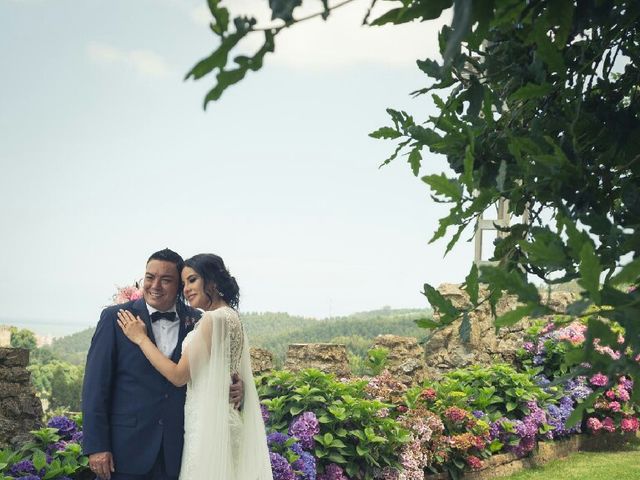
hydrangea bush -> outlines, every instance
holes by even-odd
[[[79,418],[72,419],[65,416],[55,416],[48,421],[46,427],[32,432],[33,440],[25,444],[17,451],[7,449],[0,452],[0,479],[5,480],[12,480],[16,479],[25,480],[67,480],[76,479],[88,472],[88,458],[82,454],[81,448],[82,434]]]
[[[257,379],[259,394],[263,403],[268,409],[268,429],[296,438],[300,445],[315,456],[318,478],[322,480],[363,479],[373,479],[376,473],[387,468],[393,469],[399,466],[398,452],[409,440],[409,432],[387,411],[395,405],[382,401],[366,391],[368,384],[367,380],[341,381],[332,376],[313,369],[295,373],[279,371],[268,374]],[[290,478],[284,469],[281,477],[278,469],[277,478]],[[278,465],[285,468],[279,458]],[[384,376],[378,383],[384,384]]]

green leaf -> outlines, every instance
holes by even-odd
[[[189,71],[185,77],[185,81],[190,78],[197,80],[208,74],[215,69],[223,69],[227,64],[229,52],[233,49],[242,38],[247,34],[249,29],[237,31],[225,38],[217,49],[210,55],[199,62]]]
[[[39,450],[33,454],[32,462],[33,461],[34,468],[38,471],[44,468],[47,464],[46,457],[45,453]]]
[[[435,60],[427,59],[423,61],[421,60],[417,60],[417,64],[418,68],[429,76],[438,80],[442,78],[442,67]]]
[[[599,305],[601,300],[600,295],[600,285],[599,281],[602,270],[599,260],[596,255],[593,246],[591,242],[586,242],[583,246],[580,255],[580,261],[579,270],[581,277],[578,283],[589,292],[591,298],[595,304]]]
[[[635,283],[640,276],[640,258],[636,258],[622,267],[622,268],[611,280],[611,284],[616,285],[627,283]]]
[[[420,147],[415,147],[410,153],[408,158],[408,162],[411,166],[412,171],[414,176],[418,176],[422,158],[420,151]]]
[[[293,10],[302,4],[302,0],[269,0],[269,6],[272,11],[272,20],[279,19],[289,22],[293,20]]]
[[[508,271],[501,267],[491,266],[482,266],[481,269],[480,281],[489,284],[491,289],[495,291],[499,298],[499,291],[506,290],[517,295],[520,301],[524,303],[539,303],[540,298],[536,286],[528,282],[521,272],[514,270]]]
[[[434,146],[442,142],[442,137],[434,131],[434,130],[417,125],[413,125],[406,130],[412,138],[424,145],[429,147]]]
[[[370,137],[378,139],[394,139],[402,136],[402,133],[398,131],[391,127],[382,127],[377,130],[369,134]]]
[[[223,7],[222,8],[216,7],[220,0],[208,0],[209,9],[215,21],[216,22],[211,24],[211,30],[216,34],[222,37],[224,36],[228,29],[230,16],[228,9]]]
[[[509,96],[509,102],[518,101],[544,97],[550,93],[553,89],[552,85],[547,83],[541,84],[536,84],[528,83],[517,90]]]
[[[513,325],[525,317],[528,316],[535,311],[537,305],[533,304],[529,304],[520,306],[506,313],[495,319],[495,326],[499,328]]]
[[[205,110],[210,101],[215,101],[219,99],[224,91],[230,86],[242,80],[245,76],[248,70],[256,71],[262,68],[264,57],[267,53],[274,51],[274,34],[268,30],[264,32],[265,34],[265,40],[263,45],[253,57],[238,56],[235,60],[240,67],[231,71],[224,70],[222,65],[220,72],[217,75],[217,83],[215,87],[209,91],[204,100],[204,106]]]
[[[449,317],[454,317],[458,315],[458,311],[453,305],[450,300],[446,299],[443,295],[430,285],[425,283],[424,286],[424,291],[423,293],[427,298],[432,307],[437,310],[441,313]]]
[[[422,177],[422,180],[429,185],[436,194],[446,197],[454,201],[458,201],[462,199],[462,190],[459,183],[456,180],[447,178],[444,174],[436,175],[435,174]]]
[[[343,465],[347,463],[347,461],[341,454],[337,453],[331,453],[327,458],[329,459],[328,460],[334,463],[341,465]]]
[[[289,412],[292,416],[294,416],[299,415],[303,410],[304,412],[305,408],[306,407],[298,405],[294,405],[290,407]]]
[[[471,268],[469,273],[465,279],[465,290],[469,296],[470,300],[473,305],[477,304],[478,300],[479,286],[478,275],[479,277],[477,265],[474,263]]]
[[[428,329],[441,328],[442,324],[431,319],[424,318],[422,319],[416,319],[415,322],[416,323],[418,327]]]

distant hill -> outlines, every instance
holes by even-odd
[[[242,319],[252,346],[265,348],[273,352],[279,363],[283,360],[287,347],[291,343],[332,342],[345,343],[352,353],[362,356],[369,347],[372,339],[381,334],[392,334],[404,336],[411,336],[421,339],[426,336],[427,331],[416,326],[414,320],[431,316],[431,309],[395,309],[385,308],[380,310],[356,313],[348,316],[320,319],[296,316],[281,312],[273,313],[269,312],[261,313],[251,312],[242,314]],[[95,328],[89,328],[79,332],[54,340],[51,346],[42,348],[50,351],[57,358],[76,365],[83,365]]]
[[[42,347],[42,350],[47,350],[51,352],[55,358],[62,360],[75,365],[84,365],[89,347],[95,328],[91,327],[67,336],[54,339],[50,346]]]

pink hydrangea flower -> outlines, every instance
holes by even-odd
[[[602,429],[608,432],[615,432],[615,425],[613,419],[609,417],[605,417],[605,418],[602,422]]]
[[[592,417],[587,420],[587,427],[592,433],[596,433],[600,430],[602,429],[602,424],[599,419],[595,418],[596,417]]]
[[[591,377],[589,381],[592,385],[600,387],[605,386],[607,385],[609,380],[607,376],[601,373],[597,373]]]
[[[608,406],[610,410],[614,412],[618,412],[621,410],[621,406],[619,402],[615,401],[611,401]]]
[[[478,457],[471,455],[465,459],[467,464],[468,464],[471,469],[476,470],[480,469],[483,467],[483,463]]]
[[[465,420],[468,416],[468,412],[465,410],[458,407],[453,406],[446,409],[444,413],[445,417],[454,422],[459,422]]]
[[[622,430],[626,432],[636,432],[640,427],[640,421],[635,417],[627,417],[623,419],[622,420],[620,425]]]
[[[615,392],[611,389],[609,391],[608,389],[606,393],[605,394],[606,398],[610,400],[614,400],[616,396]]]
[[[630,396],[628,391],[626,389],[622,388],[618,388],[617,395],[618,399],[623,402],[626,402],[630,400]]]

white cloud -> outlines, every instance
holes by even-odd
[[[108,65],[112,65],[118,68],[122,68],[131,69],[143,76],[152,77],[163,77],[169,74],[171,70],[162,56],[153,51],[141,49],[127,50],[119,49],[110,45],[96,42],[91,42],[87,47],[87,53],[90,58],[97,63]]]
[[[442,18],[433,21],[376,27],[361,26],[369,4],[363,1],[347,5],[334,11],[326,22],[318,17],[296,25],[280,34],[276,41],[276,51],[268,57],[267,62],[295,69],[316,70],[328,70],[362,64],[382,65],[389,67],[399,67],[414,66],[417,59],[440,58],[437,37],[440,27],[451,21],[451,11],[446,11]],[[246,14],[257,17],[259,27],[278,24],[270,19],[270,11],[265,0],[234,0],[228,3],[232,15]],[[207,25],[212,17],[205,5],[191,10],[191,18],[200,25]],[[253,52],[261,45],[263,37],[255,32],[242,42],[243,53]],[[317,12],[322,8],[320,2],[305,2],[302,7],[295,10],[295,16],[299,18]],[[389,9],[389,2],[384,2],[384,7],[375,9],[373,18]]]

